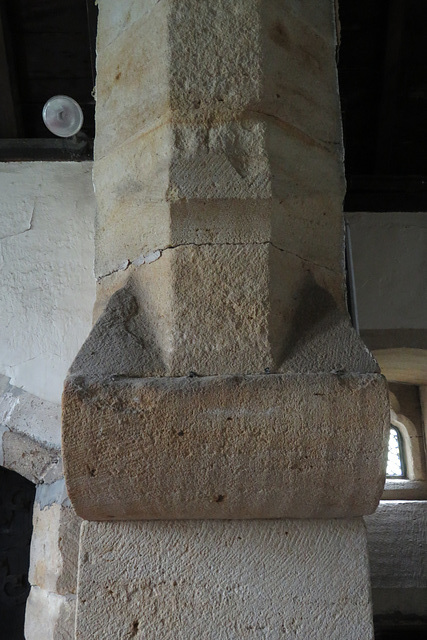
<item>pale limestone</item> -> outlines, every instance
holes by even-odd
[[[97,0],[99,10],[97,38],[97,50],[103,49],[116,40],[124,30],[130,27],[133,23],[142,18],[148,17],[153,8],[159,3],[159,0],[122,0],[118,3],[107,0]]]
[[[97,250],[95,270],[99,278],[116,270],[126,260],[134,261],[139,255],[183,243],[200,243],[271,242],[281,248],[292,250],[303,258],[336,270],[342,270],[343,236],[341,205],[344,194],[344,186],[341,155],[324,144],[318,144],[292,127],[280,127],[274,122],[261,116],[243,121],[206,128],[164,126],[131,139],[95,163],[94,172],[98,205],[96,228]],[[203,211],[203,203],[221,200],[230,214],[222,217],[209,229],[210,233],[200,235],[198,224],[187,226],[185,236],[180,230],[180,210],[188,202],[197,218],[210,214]],[[242,236],[241,223],[235,222],[241,212],[239,208],[231,209],[225,202],[243,200],[249,209],[258,208],[253,231],[247,226]],[[300,241],[300,232],[306,233],[306,241]],[[320,240],[319,230],[324,231],[324,240]],[[329,255],[326,246],[335,248]],[[292,223],[295,215],[297,220],[297,227]],[[205,218],[204,226],[211,223]]]
[[[98,46],[98,84],[95,180],[98,201],[96,267],[99,294],[97,314],[105,309],[70,370],[64,394],[64,456],[69,494],[79,514],[89,519],[177,519],[173,522],[84,523],[81,538],[76,637],[209,638],[247,637],[373,640],[365,534],[361,520],[313,521],[306,518],[344,518],[374,511],[383,487],[388,419],[387,392],[376,364],[350,326],[345,307],[341,205],[345,191],[335,55],[334,2],[282,0],[165,0],[141,2],[102,0]],[[305,517],[306,521],[244,521],[232,519]]]
[[[330,640],[372,640],[373,636],[365,529],[361,520],[317,521],[198,522],[84,523],[81,539],[76,640],[94,639],[115,638],[134,637],[149,640],[177,640],[249,638]]]
[[[170,360],[169,375],[186,375],[190,370],[202,375],[238,373],[262,373],[267,369],[273,372],[281,369],[290,341],[294,341],[293,326],[301,321],[299,314],[302,293],[307,280],[316,288],[330,292],[329,302],[335,309],[341,307],[341,275],[305,263],[295,256],[279,250],[269,244],[261,245],[181,247],[164,253],[163,258],[170,262],[173,297],[172,303],[174,324],[171,328],[173,349],[173,356]]]
[[[168,175],[170,158],[172,151],[172,131],[169,125],[132,139],[95,163],[93,172],[97,201],[97,213],[95,231],[96,248],[95,257],[95,274],[98,278],[115,270],[127,259],[133,260],[140,255],[169,245],[170,209],[163,200],[168,186]]]
[[[98,46],[98,70],[96,160],[94,175],[98,202],[96,274],[99,278],[115,272],[119,266],[150,252],[184,243],[268,242],[292,250],[303,258],[335,270],[342,270],[342,228],[340,208],[344,193],[338,90],[334,53],[335,43],[334,19],[329,2],[320,8],[312,1],[308,12],[291,1],[268,0],[267,7],[256,0],[217,1],[193,0],[136,3],[129,0],[117,7],[102,1]],[[248,211],[256,212],[256,218],[237,221],[243,207],[227,205],[227,200],[245,200]],[[206,207],[212,200],[221,202],[215,222],[210,224]],[[192,211],[193,220],[181,230],[182,208]],[[324,248],[317,252],[319,226],[325,233]],[[314,242],[300,242],[301,231],[308,233]],[[298,208],[299,229],[291,224]],[[335,249],[328,255],[327,246]]]
[[[76,596],[71,596],[63,599],[62,605],[54,629],[54,640],[75,640],[76,612],[76,604],[77,606]],[[32,640],[29,638],[25,640]]]
[[[293,3],[271,0],[261,8],[258,0],[235,0],[231,9],[228,0],[217,0],[214,5],[208,0],[163,1],[142,3],[139,8],[133,3],[112,9],[108,3],[102,3],[98,42],[97,89],[97,124],[96,157],[101,158],[132,136],[167,121],[194,125],[223,123],[238,119],[245,113],[264,114],[278,119],[319,140],[341,143],[340,125],[336,113],[339,108],[334,53],[336,41],[331,11],[323,9],[329,16],[323,23],[322,37],[316,30],[317,17],[313,11],[310,23],[295,11]],[[112,122],[109,116],[112,110],[122,115]]]
[[[216,246],[185,246],[163,251],[157,261],[119,272],[100,286],[96,316],[106,307],[70,369],[72,374],[87,375],[101,379],[112,375],[148,377],[157,375],[182,376],[192,371],[200,375],[273,372],[324,372],[340,370],[352,372],[377,372],[378,366],[352,328],[344,307],[344,283],[341,274],[307,262],[292,254],[278,249],[267,243],[258,245]]]
[[[383,488],[385,463],[384,452],[387,438],[389,415],[385,380],[377,375],[308,374],[191,378],[113,379],[96,384],[77,376],[68,380],[64,394],[63,445],[68,492],[77,513],[87,520],[203,518],[325,518],[354,516],[374,512]]]
[[[427,501],[382,501],[375,513],[365,518],[368,534],[368,544],[370,559],[372,584],[373,588],[389,589],[393,588],[408,589],[414,588],[427,590]]]
[[[102,25],[106,18],[101,19],[99,26],[98,51],[103,54],[97,56],[96,114],[97,134],[95,141],[95,158],[100,159],[133,136],[159,126],[167,120],[165,116],[169,109],[169,87],[168,62],[163,43],[167,43],[167,16],[164,11],[165,2],[159,2],[152,11],[135,20],[129,20],[130,24],[106,47],[102,46]],[[120,5],[121,20],[126,20],[126,8]],[[122,113],[122,117],[111,119],[111,112]],[[139,2],[141,8],[146,3]],[[103,16],[103,7],[99,13]],[[122,100],[125,93],[127,100]]]
[[[63,476],[61,453],[59,449],[49,447],[30,437],[21,433],[7,431],[3,433],[2,443],[3,453],[3,466],[16,472],[36,484],[41,482],[52,483]]]
[[[37,587],[32,587],[27,601],[25,619],[25,640],[75,640],[74,627],[75,629],[75,615],[76,603],[75,596],[71,597],[67,597],[56,594]]]
[[[39,587],[44,590],[62,595],[70,595],[75,593],[76,589],[77,563],[81,520],[76,515],[71,507],[59,503],[55,503],[43,508],[36,502],[34,507],[33,518],[33,534],[31,544],[29,580],[31,585]]]
[[[0,380],[4,383],[0,389],[0,423],[9,430],[22,433],[44,444],[48,447],[60,448],[60,417],[61,409],[59,404],[47,401],[26,392],[22,389],[9,384],[9,378],[0,375]]]

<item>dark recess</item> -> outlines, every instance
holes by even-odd
[[[10,640],[24,640],[24,621],[26,601],[30,588],[28,581],[30,546],[32,531],[32,517],[35,492],[35,485],[13,471],[0,467],[0,621],[1,637]]]
[[[345,211],[427,211],[427,66],[427,3],[416,0],[339,0],[339,10],[341,29],[341,44],[339,52],[339,76],[343,121],[348,188],[345,204]]]
[[[1,17],[0,32],[0,87],[2,98],[0,125],[0,160],[41,159],[86,159],[92,157],[95,101],[92,94],[94,85],[95,41],[97,9],[93,0],[0,0]],[[60,140],[48,131],[43,122],[41,114],[43,106],[47,99],[58,94],[71,95],[80,105],[84,115],[83,137],[76,152],[76,140]],[[56,141],[49,145],[48,140]]]

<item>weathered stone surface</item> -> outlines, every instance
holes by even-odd
[[[101,1],[98,43],[96,160],[94,174],[98,202],[96,276],[103,277],[144,254],[178,244],[208,242],[271,242],[288,250],[290,238],[302,236],[289,222],[293,215],[291,199],[305,199],[304,215],[298,216],[305,230],[324,224],[323,214],[328,211],[328,247],[334,246],[332,269],[341,268],[342,240],[341,207],[344,191],[339,101],[334,52],[335,34],[332,4],[309,2],[309,13],[293,1],[274,0],[261,4],[256,0],[236,0],[231,8],[228,1],[187,0],[136,3],[128,0],[118,6]],[[311,230],[313,245],[306,254],[308,243],[298,243],[294,250],[304,258],[328,267],[327,251],[315,256],[318,235]],[[244,200],[249,211],[257,210],[258,223],[243,224],[246,213],[239,222],[239,207],[226,202]],[[184,226],[185,234],[179,232],[183,207],[195,220]],[[217,202],[213,214],[219,212],[212,226],[206,218],[211,200]],[[311,208],[309,198],[324,202]]]
[[[96,111],[97,132],[95,143],[97,160],[133,136],[158,126],[166,121],[169,103],[169,88],[168,75],[169,63],[165,50],[167,39],[167,14],[164,9],[167,3],[163,1],[155,3],[152,11],[146,11],[147,2],[135,2],[127,13],[125,2],[116,7],[111,3],[102,3],[100,13],[97,66]],[[116,13],[117,21],[126,22],[128,26],[107,46],[102,46],[107,36],[103,27],[112,11]],[[111,119],[112,112],[122,116]],[[142,16],[136,19],[135,12],[141,12]]]
[[[270,241],[281,248],[290,248],[290,242],[302,229],[308,234],[305,242],[298,241],[293,251],[302,251],[301,257],[334,269],[342,269],[342,224],[340,208],[344,194],[342,159],[332,146],[322,143],[314,144],[310,138],[291,128],[277,125],[275,121],[261,116],[213,127],[191,127],[166,125],[135,137],[95,163],[94,172],[98,206],[96,230],[97,252],[95,270],[98,278],[111,273],[127,260],[134,261],[138,256],[178,244],[183,237],[180,233],[180,212],[187,201],[197,219],[204,216],[203,202],[222,201],[229,212],[229,217],[222,216],[210,229],[210,243],[224,243]],[[257,207],[259,220],[255,225],[255,231],[246,228],[242,236],[241,225],[235,221],[241,212],[238,206],[235,211],[226,201],[244,200],[249,208]],[[199,225],[186,226],[185,244],[197,243],[208,238],[203,234],[200,238]],[[325,251],[317,252],[319,227],[334,249],[325,263]],[[292,220],[295,214],[298,226],[295,230]],[[307,240],[314,237],[312,244]]]
[[[42,482],[52,483],[63,476],[62,462],[60,450],[46,446],[24,434],[9,431],[5,431],[2,438],[3,456],[3,465],[7,468],[15,471],[35,484]]]
[[[372,584],[373,588],[388,589],[427,589],[427,501],[382,501],[376,512],[365,519],[368,533],[368,544],[370,560]]]
[[[27,602],[25,620],[25,636],[26,640],[74,640],[75,619],[76,601],[75,596],[71,597],[67,597],[56,594],[37,587],[32,587]]]
[[[9,430],[22,433],[40,442],[51,448],[60,448],[60,411],[60,405],[55,403],[44,400],[10,384],[8,377],[0,375],[0,379],[3,384],[0,387],[0,424]]]
[[[344,306],[343,293],[344,282],[341,274],[303,260],[297,256],[267,244],[223,246],[182,246],[159,253],[156,261],[118,272],[101,291],[98,298],[98,314],[105,303],[106,308],[72,366],[70,373],[100,379],[113,375],[148,377],[159,375],[182,376],[192,371],[200,375],[225,375],[243,372],[251,374],[265,372],[324,372],[340,370],[351,372],[378,372],[378,366],[352,328]],[[122,290],[114,292],[124,282]]]
[[[330,4],[323,10],[328,17],[322,19],[312,10],[309,21],[295,10],[294,3],[281,0],[271,0],[261,5],[255,0],[234,0],[232,10],[227,0],[219,0],[214,4],[206,0],[162,0],[162,2],[126,3],[115,9],[102,2],[98,44],[97,91],[97,121],[96,158],[100,158],[131,137],[169,121],[194,125],[206,124],[213,125],[238,119],[248,113],[262,113],[280,120],[317,139],[340,143],[341,131],[336,113],[339,108],[334,52],[335,32]],[[112,122],[108,115],[113,111],[122,115]]]
[[[62,595],[70,595],[75,593],[77,584],[77,565],[81,519],[76,515],[72,507],[57,503],[52,504],[43,508],[36,500],[33,516],[33,534],[31,545],[29,580],[32,586],[36,586],[48,591]]]
[[[116,379],[92,384],[81,377],[68,378],[64,395],[63,444],[68,493],[78,514],[88,520],[134,519],[219,518],[346,517],[370,513],[375,509],[384,486],[385,450],[389,420],[386,380],[377,375],[308,374],[189,378]]]
[[[97,45],[97,49],[103,49],[112,43],[124,31],[139,19],[148,16],[152,10],[159,2],[159,0],[129,0],[121,0],[120,4],[106,0],[98,0],[98,5],[100,8],[98,20],[98,30],[97,34],[98,38]]]
[[[100,279],[98,308],[106,307],[71,368],[64,396],[64,445],[69,494],[80,515],[92,518],[347,516],[373,511],[382,487],[384,430],[387,412],[383,380],[365,375],[379,369],[350,326],[345,307],[341,205],[345,191],[336,71],[333,2],[303,6],[291,0],[237,0],[160,2],[139,7],[126,0],[121,12],[105,1],[107,29],[100,35],[97,154],[94,173],[98,202],[96,273]],[[362,470],[372,479],[371,490],[361,492]],[[312,385],[320,385],[320,396],[316,396]],[[152,84],[157,67],[160,82]],[[313,410],[322,401],[320,416]],[[231,412],[224,424],[224,408]]]
[[[161,640],[173,638],[178,640],[247,638],[332,640],[373,640],[365,529],[359,519],[342,521],[306,521],[198,522],[84,523],[81,540],[76,638],[99,640],[106,638],[106,628],[110,638],[130,637]]]

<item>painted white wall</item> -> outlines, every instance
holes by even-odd
[[[93,271],[95,202],[91,176],[92,162],[26,162],[22,163],[0,163],[0,373],[11,378],[10,383],[46,400],[59,403],[67,370],[90,330],[95,291],[95,281]]]
[[[360,329],[380,330],[389,329],[425,329],[427,325],[427,296],[425,295],[427,267],[427,213],[398,213],[394,212],[378,213],[357,212],[345,214],[350,228]]]

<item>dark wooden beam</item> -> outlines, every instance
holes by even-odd
[[[95,87],[96,77],[96,40],[97,32],[98,10],[95,0],[86,0],[87,13],[88,23],[89,41],[90,49],[91,65],[92,73],[93,87]]]
[[[8,40],[7,23],[2,3],[0,5],[0,138],[14,138],[20,136],[22,130],[19,110],[17,102],[17,92],[14,67]]]
[[[396,125],[398,121],[398,105],[402,42],[405,10],[405,0],[389,0],[388,7],[388,22],[383,73],[382,93],[378,117],[378,126],[375,173],[384,174],[393,174],[393,149],[396,132]]]
[[[389,211],[409,212],[414,211],[427,211],[427,176],[404,176],[382,175],[349,175],[347,179],[347,191],[344,203],[345,212],[358,211],[382,212]]]
[[[81,134],[70,138],[30,138],[0,139],[0,162],[29,161],[84,161],[93,159],[93,140]]]

